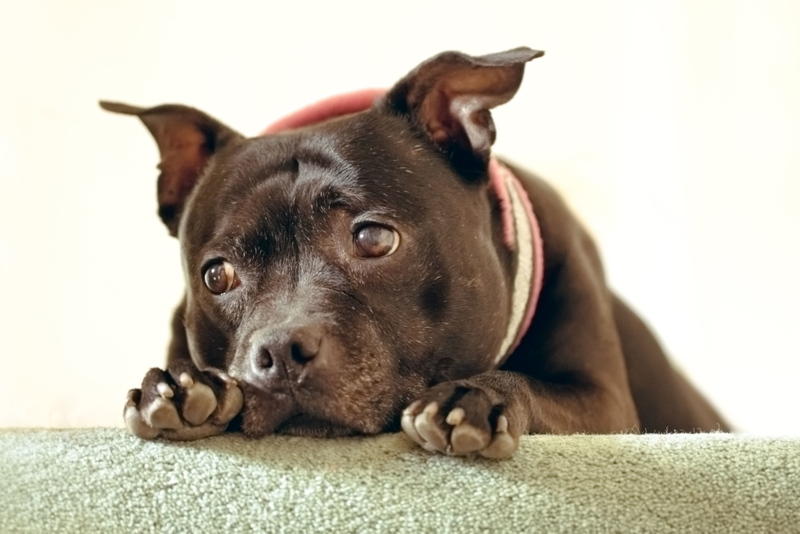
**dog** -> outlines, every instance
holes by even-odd
[[[596,246],[556,193],[540,178],[491,156],[496,133],[490,110],[509,101],[519,89],[526,64],[544,53],[524,47],[479,57],[448,51],[424,61],[388,91],[350,95],[291,117],[259,137],[247,138],[199,110],[176,104],[145,108],[101,101],[105,110],[139,117],[156,140],[161,157],[157,191],[160,218],[180,243],[187,293],[175,312],[166,367],[149,369],[139,389],[129,391],[123,417],[131,433],[146,439],[193,440],[236,429],[253,438],[275,433],[327,437],[402,431],[427,450],[448,454],[501,458],[513,455],[523,434],[726,431],[728,426],[712,407],[670,363],[646,324],[607,287]]]

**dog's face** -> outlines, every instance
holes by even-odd
[[[507,328],[510,305],[508,285],[513,261],[503,244],[497,206],[487,191],[486,165],[494,131],[488,109],[511,98],[521,82],[523,64],[537,55],[521,49],[478,59],[451,53],[439,55],[415,69],[370,110],[275,135],[247,139],[198,111],[173,105],[136,111],[155,136],[162,154],[159,200],[162,219],[180,239],[187,294],[183,319],[192,360],[200,367],[221,368],[238,380],[244,392],[243,430],[252,436],[275,432],[327,436],[377,432],[398,427],[400,409],[427,388],[440,381],[474,375],[489,369]]]
[[[468,183],[451,168],[439,152],[413,135],[402,118],[371,111],[299,132],[240,141],[219,154],[187,204],[180,230],[188,295],[185,319],[193,359],[201,366],[224,368],[243,385],[245,394],[244,425],[249,433],[280,431],[333,434],[354,431],[377,432],[392,424],[397,412],[431,384],[446,378],[469,376],[487,369],[507,324],[508,295],[493,236],[492,209],[482,184]]]

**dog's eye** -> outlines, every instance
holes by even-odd
[[[368,257],[380,257],[388,255],[394,252],[399,245],[400,237],[398,233],[394,230],[385,226],[376,224],[371,224],[362,227],[355,232],[354,240],[356,252],[359,256]]]
[[[226,261],[217,261],[206,268],[203,278],[205,285],[212,293],[217,295],[225,293],[234,288],[238,279],[237,278],[233,266]]]

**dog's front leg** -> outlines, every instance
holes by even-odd
[[[567,434],[572,433],[610,433],[636,430],[639,421],[628,383],[624,358],[614,319],[611,295],[605,285],[598,255],[592,243],[579,227],[562,224],[558,229],[566,235],[550,232],[551,253],[545,277],[548,282],[543,289],[533,324],[521,343],[499,370],[486,372],[466,379],[443,382],[429,389],[405,409],[401,421],[403,430],[423,448],[453,454],[477,453],[489,457],[508,457],[516,450],[520,435],[527,433]],[[546,230],[550,226],[545,217]]]
[[[601,432],[630,430],[636,423],[635,416],[619,417],[608,415],[609,406],[616,400],[596,388],[546,383],[518,372],[497,370],[484,373],[468,379],[445,382],[432,387],[405,409],[402,416],[402,428],[413,440],[428,450],[460,455],[476,453],[489,458],[501,458],[511,456],[517,449],[520,435],[534,433],[562,434],[580,432]]]

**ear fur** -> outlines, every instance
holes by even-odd
[[[177,236],[179,220],[185,201],[214,153],[234,139],[242,139],[241,135],[201,111],[186,106],[176,105],[165,105],[149,108],[142,108],[125,104],[101,101],[99,106],[108,111],[139,117],[153,136],[159,148],[161,160],[157,167],[161,170],[157,184],[157,192],[159,207],[159,215],[172,236]]]
[[[525,63],[545,54],[525,46],[499,53],[476,57],[457,52],[444,52],[422,63],[394,86],[379,105],[384,110],[405,115],[438,147],[444,152],[463,173],[484,175],[496,134],[495,127],[489,110],[510,100],[521,85]]]

